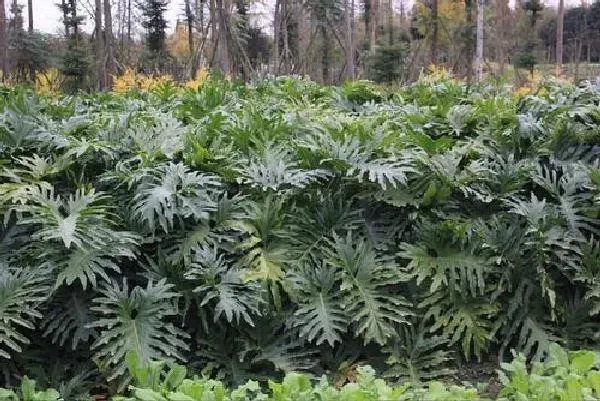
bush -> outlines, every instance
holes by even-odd
[[[381,45],[377,46],[375,55],[370,62],[371,64],[369,68],[371,72],[371,77],[375,82],[390,83],[397,83],[401,82],[403,78],[406,78],[408,66],[406,62],[409,58],[410,53],[409,46],[406,42],[402,42],[392,45]]]

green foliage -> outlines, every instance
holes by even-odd
[[[131,290],[125,279],[121,288],[117,282],[107,283],[104,287],[99,289],[99,297],[94,299],[94,306],[90,309],[102,317],[88,325],[99,330],[99,335],[92,347],[95,351],[94,358],[102,369],[109,372],[108,380],[116,379],[125,373],[125,362],[127,353],[132,351],[137,352],[144,362],[152,359],[179,360],[184,360],[184,356],[180,351],[187,348],[185,340],[189,335],[168,322],[167,318],[176,314],[175,302],[179,296],[165,280],[155,283],[149,281],[146,288],[136,287]]]
[[[549,357],[545,363],[535,363],[528,369],[524,355],[519,355],[510,363],[502,363],[502,370],[498,372],[503,387],[499,394],[499,401],[518,400],[577,400],[600,399],[600,376],[597,369],[599,360],[596,352],[584,350],[580,351],[568,352],[556,344],[552,344],[550,348]]]
[[[475,400],[479,401],[546,400],[552,401],[591,400],[600,400],[600,373],[598,369],[598,356],[595,352],[587,350],[568,352],[556,344],[550,346],[550,357],[546,363],[535,363],[529,370],[523,355],[517,355],[511,363],[504,363],[498,373],[502,386],[497,396],[486,394],[485,387],[476,388],[466,383],[462,385],[449,385],[435,381],[424,383],[409,383],[394,387],[377,377],[375,370],[368,366],[359,366],[354,380],[341,386],[334,386],[323,376],[318,382],[306,375],[290,372],[280,381],[270,380],[263,385],[255,381],[249,381],[232,390],[222,382],[204,377],[188,378],[186,368],[177,364],[167,365],[161,361],[143,362],[138,353],[128,353],[127,365],[134,382],[128,389],[128,396],[114,396],[111,401],[202,401],[209,400],[232,401],[377,401],[417,401],[421,400],[436,401]],[[0,398],[9,401],[59,401],[59,394],[56,390],[36,391],[34,381],[24,376],[19,393],[0,388]]]
[[[66,92],[75,92],[86,89],[91,88],[91,72],[92,62],[89,48],[85,42],[81,39],[69,38],[67,48],[63,54],[60,66],[60,71],[63,77],[61,84],[61,88]]]
[[[369,60],[371,64],[370,68],[372,79],[377,82],[388,83],[397,83],[407,76],[408,70],[407,62],[409,58],[410,51],[409,44],[405,42],[401,42],[393,45],[381,45],[377,46],[374,56]]]
[[[413,319],[410,326],[403,327],[398,336],[385,350],[389,356],[386,362],[390,368],[385,372],[385,376],[396,380],[417,383],[452,374],[451,362],[453,358],[452,352],[448,350],[449,339],[442,335],[431,335],[428,330],[423,319]]]
[[[165,14],[168,2],[164,0],[138,0],[136,2],[138,7],[141,9],[143,18],[142,25],[148,32],[147,41],[148,50],[152,53],[162,53],[165,49],[166,30],[167,24],[164,13]]]
[[[0,388],[0,399],[10,401],[60,401],[60,395],[57,390],[51,389],[40,391],[36,391],[36,382],[25,376],[22,380],[20,390],[18,396],[15,392]]]
[[[600,96],[596,86],[560,87],[548,84],[538,96],[517,97],[499,88],[469,89],[448,79],[420,82],[392,93],[364,81],[330,89],[296,78],[277,78],[246,86],[211,78],[197,92],[172,86],[145,94],[84,94],[45,98],[20,89],[3,92],[0,102],[0,261],[0,351],[2,380],[11,383],[34,365],[69,367],[54,375],[53,383],[68,383],[73,371],[84,372],[93,364],[89,382],[107,380],[110,394],[130,382],[126,354],[137,350],[142,368],[153,360],[183,363],[191,370],[239,385],[251,380],[283,379],[288,372],[322,375],[366,363],[391,380],[415,383],[446,379],[460,362],[485,361],[512,348],[534,361],[543,361],[555,341],[573,349],[597,347],[600,301],[597,112]],[[458,389],[430,385],[442,397],[451,398]]]
[[[34,329],[36,320],[42,317],[40,306],[46,298],[50,289],[47,272],[40,269],[36,270],[31,268],[25,269],[12,267],[2,262],[0,274],[0,360],[11,357],[11,353],[22,351],[23,347],[31,342],[23,331]]]

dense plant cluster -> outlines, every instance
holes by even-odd
[[[600,372],[597,367],[599,361],[597,353],[590,351],[567,352],[555,343],[549,348],[549,357],[546,363],[536,362],[530,370],[526,367],[524,354],[519,355],[510,363],[504,363],[498,373],[503,386],[498,394],[491,394],[484,383],[476,388],[467,383],[460,385],[448,385],[438,381],[434,381],[421,385],[407,383],[397,386],[391,386],[376,376],[372,367],[362,366],[357,368],[355,378],[349,383],[336,387],[324,377],[316,381],[306,374],[288,373],[281,382],[271,380],[264,385],[254,381],[250,381],[232,390],[223,382],[205,378],[188,378],[187,369],[177,363],[165,369],[165,363],[160,361],[143,362],[138,354],[130,353],[127,357],[128,370],[133,378],[133,383],[128,390],[129,396],[114,396],[111,401],[338,401],[463,401],[471,400],[488,401],[536,400],[553,401],[600,400]],[[38,391],[34,380],[25,377],[17,391],[0,388],[0,399],[8,401],[62,401],[60,393],[53,389]]]
[[[146,94],[98,94],[46,98],[16,89],[5,90],[0,98],[0,204],[3,221],[0,233],[0,365],[4,383],[12,386],[16,372],[36,378],[40,384],[74,392],[105,379],[114,394],[128,384],[126,355],[133,350],[143,359],[185,363],[188,368],[238,386],[249,379],[282,378],[285,372],[330,373],[343,382],[356,364],[369,363],[391,382],[422,382],[452,374],[458,360],[504,359],[513,347],[531,360],[542,360],[554,341],[571,348],[596,346],[600,311],[600,251],[598,223],[600,88],[547,85],[536,94],[520,98],[494,86],[474,90],[448,80],[424,81],[391,94],[363,82],[332,89],[291,77],[245,85],[211,79],[198,90],[176,88],[166,84]]]

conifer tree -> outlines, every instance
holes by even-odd
[[[150,52],[157,53],[163,52],[165,48],[166,33],[167,23],[165,17],[165,13],[167,8],[168,2],[167,0],[145,0],[137,3],[142,13],[142,25],[147,31],[147,47]]]

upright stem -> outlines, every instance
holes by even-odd
[[[394,37],[395,33],[394,24],[394,13],[393,0],[389,0],[388,11],[388,36],[389,44],[391,47],[394,43]]]
[[[127,34],[128,46],[131,47],[132,37],[132,0],[128,0],[128,11],[127,13],[128,17],[127,30]]]
[[[77,11],[76,0],[70,0],[70,9],[72,20],[72,25],[76,41],[77,40],[79,39],[79,25],[77,22]]]
[[[498,0],[496,4],[497,4],[497,19],[496,23],[497,31],[498,39],[497,37],[496,56],[497,60],[496,60],[499,64],[500,75],[504,75],[505,65],[505,30],[506,28],[505,23],[506,18],[507,4],[505,0]]]
[[[230,46],[227,30],[229,29],[230,18],[229,16],[231,0],[216,0],[216,9],[218,17],[218,33],[217,56],[218,65],[222,73],[228,75],[232,73]]]
[[[63,13],[63,23],[65,31],[65,37],[68,38],[70,37],[69,20],[69,7],[65,0],[61,0],[61,9]]]
[[[28,29],[29,33],[33,33],[34,27],[33,7],[33,0],[28,0]]]
[[[377,32],[377,0],[370,0],[369,16],[370,40],[369,42],[370,46],[370,52],[373,54],[376,48]]]
[[[194,79],[196,75],[196,61],[197,59],[194,54],[193,26],[193,16],[191,7],[190,2],[192,0],[185,0],[185,10],[187,22],[188,36],[188,46],[190,58],[191,67],[190,72],[191,79]]]
[[[4,0],[0,0],[0,67],[2,71],[2,80],[4,81],[8,78],[9,72],[7,52],[7,41],[6,18],[5,5]]]
[[[105,61],[103,37],[102,22],[102,0],[95,0],[95,25],[94,36],[95,34],[96,72],[97,86],[98,90],[102,90],[106,87],[105,72]]]
[[[203,66],[204,61],[203,59],[204,51],[204,47],[208,38],[208,33],[205,27],[205,21],[204,8],[206,0],[196,0],[196,4],[197,10],[196,14],[197,16],[197,25],[196,29],[200,34],[201,41],[198,45],[197,53],[196,66]]]
[[[432,24],[431,43],[430,56],[431,64],[437,64],[438,42],[438,32],[439,28],[438,15],[438,0],[431,0]]]
[[[281,34],[283,41],[283,49],[284,73],[287,74],[289,73],[289,65],[290,53],[289,44],[288,21],[289,16],[288,11],[288,0],[282,0],[281,7],[281,20],[282,24],[281,29]]]
[[[310,19],[303,5],[301,0],[297,0],[293,3],[295,4],[296,21],[298,29],[297,42],[297,61],[296,72],[303,74],[307,73],[307,54],[309,51],[311,44],[312,37]]]
[[[328,84],[330,80],[329,77],[329,38],[326,26],[322,23],[321,28],[323,43],[322,67],[322,78],[324,84]]]
[[[563,69],[563,36],[564,30],[563,26],[564,22],[564,0],[559,0],[559,4],[557,17],[556,52],[556,75],[562,75]]]
[[[477,0],[477,25],[476,42],[477,40],[476,49],[476,58],[475,62],[476,66],[476,76],[477,82],[481,82],[483,77],[484,49],[484,0]]]
[[[112,24],[112,9],[110,0],[104,0],[105,35],[106,63],[106,83],[107,87],[112,87],[112,77],[115,73],[114,39],[113,35]]]
[[[344,0],[345,13],[346,31],[346,50],[345,54],[346,60],[346,78],[349,80],[354,80],[355,76],[354,59],[354,50],[352,34],[352,16],[351,5],[350,0]]]
[[[468,31],[467,30],[468,34],[466,42],[466,54],[467,84],[470,85],[473,79],[473,52],[474,48],[473,37],[473,0],[465,0],[466,23]]]
[[[281,0],[276,0],[275,4],[274,17],[274,38],[273,61],[273,73],[278,75],[280,64],[280,52],[281,30]]]

